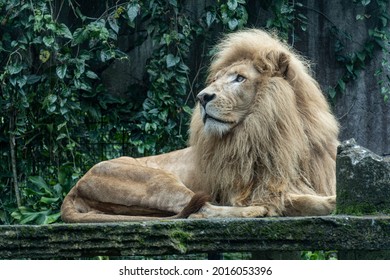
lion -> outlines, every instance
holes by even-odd
[[[205,88],[197,95],[197,102],[191,119],[189,131],[189,147],[164,154],[140,158],[123,157],[101,162],[92,167],[77,183],[65,198],[61,210],[62,220],[66,222],[98,222],[137,221],[151,219],[197,218],[251,218],[273,216],[309,216],[330,214],[335,209],[335,161],[338,142],[339,125],[317,83],[310,74],[308,63],[274,35],[258,29],[248,29],[226,35],[216,47],[218,53],[212,58]]]

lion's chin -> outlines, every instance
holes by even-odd
[[[232,126],[233,125],[229,122],[220,121],[214,118],[210,117],[206,117],[205,119],[204,117],[204,130],[207,135],[209,135],[221,137],[226,134],[231,130]]]
[[[232,124],[232,122],[230,121],[225,120],[212,116],[208,114],[204,113],[203,120],[204,124],[205,123],[209,120],[211,120],[218,123],[227,124]]]

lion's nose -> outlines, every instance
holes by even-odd
[[[213,93],[211,94],[206,92],[202,92],[197,95],[197,98],[203,107],[205,107],[207,103],[214,99],[216,96],[217,95]]]

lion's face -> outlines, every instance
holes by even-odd
[[[199,101],[200,116],[204,124],[204,129],[207,134],[222,136],[227,133],[233,128],[238,125],[251,113],[251,109],[256,95],[260,74],[250,61],[242,61],[220,71],[216,74],[212,82],[196,96]]]

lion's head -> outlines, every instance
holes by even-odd
[[[197,95],[198,103],[192,118],[190,130],[190,143],[196,151],[199,170],[215,199],[227,204],[244,205],[263,203],[262,198],[268,192],[283,195],[282,186],[286,186],[299,194],[305,187],[307,193],[333,194],[335,190],[334,161],[337,146],[338,124],[330,111],[327,103],[317,84],[309,73],[307,63],[287,46],[276,38],[263,31],[257,30],[245,30],[228,35],[217,46],[217,53],[212,61],[207,81],[207,87]]]
[[[219,71],[215,76],[210,85],[200,92],[196,97],[199,101],[200,115],[204,125],[204,130],[206,134],[213,135],[222,136],[238,125],[250,114],[255,97],[258,90],[258,85],[260,78],[259,72],[255,69],[251,61],[246,60],[235,63],[229,67]]]

